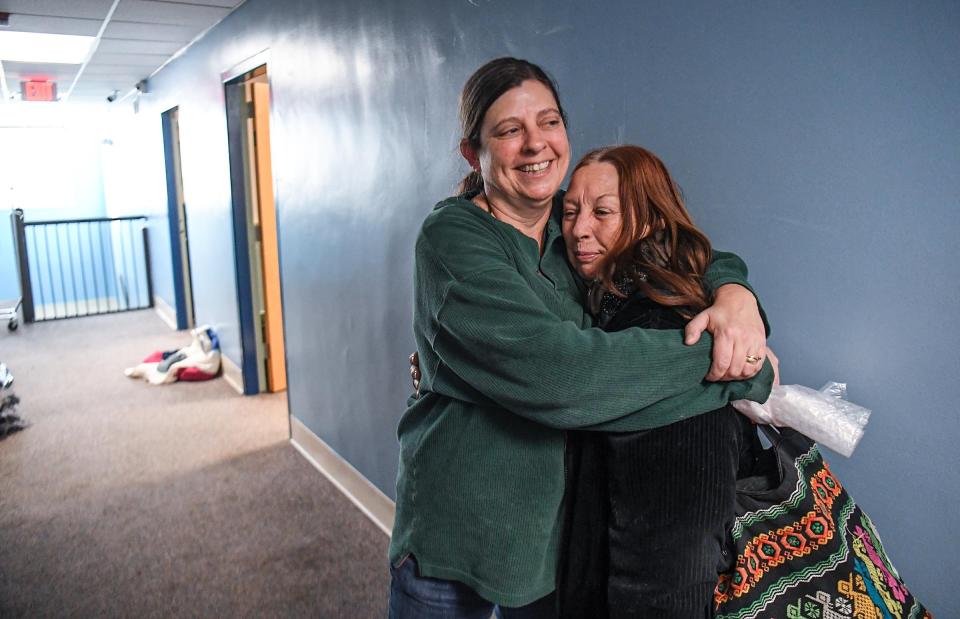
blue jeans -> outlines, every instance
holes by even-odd
[[[457,581],[428,578],[419,576],[414,556],[408,556],[396,567],[391,565],[391,582],[388,619],[489,619],[494,611],[499,619],[553,619],[557,616],[555,593],[550,594],[530,604],[516,608],[502,608],[482,598],[468,586]]]

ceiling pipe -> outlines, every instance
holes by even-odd
[[[95,52],[98,47],[104,33],[111,20],[114,13],[121,0],[114,0],[114,1],[105,18],[94,40],[86,57],[80,67],[74,79],[65,95],[61,98],[61,102],[66,103],[73,91],[76,85]]]

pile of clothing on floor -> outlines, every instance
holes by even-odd
[[[19,402],[19,400],[12,390],[13,376],[4,363],[0,363],[0,439],[4,438],[9,435],[24,428],[29,424],[16,414],[16,407]]]
[[[125,375],[132,378],[142,378],[154,385],[166,384],[178,381],[200,381],[215,378],[220,372],[220,349],[218,337],[210,326],[201,326],[191,331],[193,340],[189,346],[177,350],[167,351],[157,351],[151,354],[139,364],[124,371]]]

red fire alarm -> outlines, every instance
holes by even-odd
[[[57,94],[56,83],[49,81],[26,81],[21,83],[22,101],[57,101]]]

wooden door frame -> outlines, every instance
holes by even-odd
[[[247,224],[247,193],[244,163],[243,125],[240,121],[245,117],[243,89],[246,75],[264,64],[267,68],[267,83],[270,84],[269,61],[269,50],[264,50],[221,73],[226,109],[234,239],[235,268],[242,354],[241,366],[244,394],[249,395],[258,393],[266,389],[266,384],[260,385],[255,323],[256,318],[253,314],[253,283],[250,271],[250,245]],[[277,218],[277,243],[281,256],[279,260],[281,296],[283,288],[282,273],[282,251],[278,212],[279,204],[275,175],[271,186],[275,214]],[[286,337],[286,316],[281,315],[285,341]],[[284,366],[288,367],[285,345]]]

